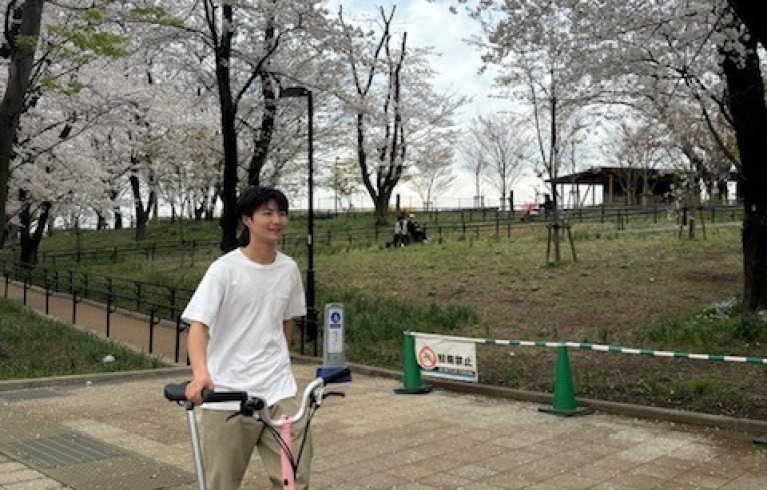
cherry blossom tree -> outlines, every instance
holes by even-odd
[[[72,146],[72,141],[90,128],[104,108],[94,108],[84,101],[82,110],[75,109],[67,103],[80,98],[84,87],[79,70],[101,56],[121,56],[124,39],[101,32],[97,21],[79,11],[63,8],[45,14],[34,2],[18,3],[8,7],[22,27],[17,31],[6,31],[6,52],[10,59],[5,96],[0,111],[5,122],[0,153],[0,189],[2,223],[5,228],[7,217],[16,215],[21,237],[21,262],[34,265],[37,248],[54,203],[73,203],[74,185],[80,185],[79,189],[89,189],[84,180],[76,183],[77,171],[83,160],[62,158]],[[18,200],[9,209],[7,196],[10,189]],[[38,52],[38,39],[43,34],[45,42]],[[24,27],[25,23],[36,25],[35,33]],[[44,19],[47,23],[45,29],[41,28]]]
[[[577,4],[564,2],[563,6],[554,2],[520,2],[512,1],[496,6],[494,2],[483,2],[471,13],[481,24],[486,35],[473,37],[473,44],[481,48],[483,62],[499,66],[498,84],[507,92],[501,95],[525,103],[530,109],[537,156],[536,173],[551,182],[558,180],[567,149],[583,130],[584,115],[588,106],[597,100],[604,87],[592,83],[591,70],[597,63],[600,48],[597,44],[584,42],[588,35],[583,17]],[[550,192],[550,237],[554,244],[554,255],[556,263],[561,260],[560,244],[564,230],[559,211],[561,200],[556,186],[552,185]]]
[[[472,175],[474,188],[474,207],[482,207],[484,198],[483,193],[483,177],[486,172],[487,162],[483,159],[478,147],[473,141],[468,138],[461,138],[458,143],[458,147],[462,157],[461,168]]]
[[[186,216],[199,220],[209,208],[209,202],[215,198],[215,187],[220,186],[221,158],[221,147],[215,144],[215,131],[211,128],[190,121],[189,123],[174,125],[163,135],[163,140],[169,140],[174,144],[160,145],[161,158],[167,162],[167,172],[159,187],[160,198],[171,207],[171,219],[182,219]]]
[[[344,18],[343,10],[338,13],[346,40],[341,49],[349,70],[353,88],[351,94],[345,95],[349,112],[354,119],[353,129],[358,162],[364,186],[374,204],[377,224],[386,224],[391,196],[405,174],[408,166],[416,163],[407,155],[413,146],[427,144],[435,139],[444,138],[452,128],[455,111],[465,103],[465,98],[443,93],[436,93],[431,86],[432,71],[427,62],[429,48],[409,48],[407,41],[407,31],[395,32],[393,25],[396,6],[388,11],[379,7],[378,29],[365,32]]]
[[[336,157],[333,165],[328,174],[324,180],[324,185],[334,193],[334,210],[337,211],[339,206],[342,206],[342,200],[347,200],[347,208],[352,205],[351,199],[354,194],[361,187],[361,180],[356,159],[345,157]]]
[[[123,13],[134,22],[154,21],[160,12],[141,9],[131,2],[118,6],[109,1],[96,1],[86,10],[76,3],[63,1],[51,4],[43,11],[42,2],[14,1],[9,4],[6,14],[10,24],[18,23],[19,28],[6,30],[2,53],[9,59],[5,94],[0,111],[6,129],[0,138],[0,189],[2,222],[4,227],[7,216],[16,214],[21,228],[23,262],[34,263],[43,227],[53,213],[78,212],[75,208],[103,211],[104,181],[102,173],[82,157],[93,154],[86,149],[93,140],[84,136],[95,129],[98,122],[124,101],[115,93],[97,89],[92,77],[88,68],[102,60],[118,59],[127,55],[128,37],[121,35],[116,14]],[[18,199],[8,210],[7,193],[11,188]]]
[[[433,208],[436,200],[450,189],[456,178],[451,169],[455,158],[453,145],[454,137],[432,142],[416,149],[412,158],[415,170],[409,176],[407,180],[409,186],[417,192],[427,210]]]
[[[507,196],[514,184],[521,176],[531,157],[529,149],[532,141],[528,134],[530,129],[524,122],[522,118],[510,113],[500,113],[480,116],[472,120],[465,145],[473,160],[483,162],[482,169],[482,174],[485,180],[498,191],[501,196]],[[501,198],[501,210],[505,209],[506,200]]]
[[[639,204],[646,205],[653,194],[652,190],[655,184],[653,171],[657,170],[662,164],[667,155],[667,147],[662,140],[661,129],[655,121],[643,121],[638,114],[634,119],[624,119],[618,122],[616,129],[603,145],[603,153],[618,170],[615,175],[622,188],[626,190],[624,204],[631,206]],[[642,190],[640,197],[641,203],[635,202],[638,189]]]
[[[8,62],[4,95],[0,105],[0,246],[4,243],[7,231],[6,226],[7,222],[6,205],[8,198],[8,183],[10,176],[10,168],[14,155],[13,146],[16,140],[22,113],[26,110],[29,104],[28,98],[32,81],[37,43],[41,28],[44,0],[31,0],[24,2],[9,2],[6,8],[4,36],[0,53]]]
[[[687,201],[699,203],[702,183],[711,201],[726,202],[728,195],[727,185],[730,179],[731,169],[740,166],[737,152],[733,151],[734,141],[733,129],[727,117],[720,113],[715,119],[711,119],[691,104],[676,103],[667,107],[658,124],[666,139],[668,150],[672,158],[683,161],[685,165],[677,165],[692,185],[690,190],[695,194]]]
[[[246,179],[248,185],[259,185],[277,122],[280,88],[287,85],[311,85],[298,74],[295,67],[309,64],[326,48],[325,41],[332,31],[321,1],[273,0],[222,2],[207,0],[198,3],[178,1],[174,7],[177,11],[189,14],[184,26],[184,31],[190,34],[185,40],[177,42],[192,56],[198,56],[197,73],[202,89],[215,93],[218,101],[223,154],[223,172],[221,188],[222,214],[220,221],[222,231],[221,250],[229,250],[235,247],[238,222],[235,209],[240,176],[240,165],[247,161]],[[240,148],[245,134],[249,134],[250,158],[241,159]],[[277,161],[284,164],[287,160]]]

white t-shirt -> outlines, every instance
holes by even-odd
[[[289,349],[284,336],[283,321],[306,314],[305,298],[299,269],[294,260],[279,252],[273,264],[263,265],[251,262],[239,248],[222,256],[211,264],[182,314],[182,319],[187,322],[197,321],[209,326],[209,339],[207,353],[208,368],[216,391],[246,391],[252,396],[262,397],[270,405],[296,394],[297,386],[291,369]],[[235,403],[204,404],[204,408],[227,410],[236,410],[240,407]]]

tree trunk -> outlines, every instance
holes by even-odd
[[[49,214],[47,223],[46,224],[46,236],[49,237],[55,236],[54,235],[56,231],[55,228],[55,216]]]
[[[150,205],[152,209],[151,213],[152,217],[155,222],[159,219],[159,195],[155,192],[151,192],[150,195],[151,203]]]
[[[16,139],[19,122],[24,104],[25,96],[28,91],[40,29],[43,10],[44,0],[26,0],[21,8],[21,22],[18,26],[18,32],[6,31],[6,35],[11,43],[11,52],[8,68],[7,84],[3,98],[0,104],[0,249],[4,243],[7,222],[6,207],[8,196],[8,183],[10,176],[10,163],[13,157],[13,145]],[[7,19],[6,29],[11,19]]]
[[[729,0],[728,3],[747,26],[750,34],[756,37],[757,41],[761,43],[763,47],[767,48],[767,20],[767,14],[764,9],[763,0]]]
[[[248,170],[248,183],[251,187],[260,185],[261,172],[266,162],[274,132],[276,108],[276,96],[274,88],[275,84],[272,74],[262,69],[259,64],[259,75],[264,106],[261,118],[261,125],[254,137],[254,147]],[[276,49],[275,28],[271,18],[264,31],[264,51],[271,52]]]
[[[254,149],[248,168],[248,186],[259,186],[261,179],[261,173],[266,161],[274,132],[276,107],[275,94],[273,87],[273,82],[269,74],[264,73],[260,75],[262,86],[262,92],[264,104],[260,127],[253,139]]]
[[[222,215],[219,221],[222,232],[220,246],[222,252],[232,251],[237,245],[237,238],[236,233],[239,219],[236,215],[237,189],[238,180],[237,175],[237,148],[234,112],[231,107],[231,96],[226,104],[222,99],[222,127],[225,159],[222,191],[221,195],[223,207]]]
[[[31,205],[28,199],[26,191],[22,190],[18,192],[21,203],[21,208],[19,216],[21,224],[20,243],[20,263],[31,267],[37,264],[38,260],[38,253],[39,245],[42,239],[52,204],[48,201],[44,201],[40,207],[40,212],[37,218],[33,233]]]
[[[112,202],[112,208],[114,216],[114,230],[123,229],[123,218],[121,208],[117,200],[119,193],[113,189],[109,191],[109,197]]]
[[[718,200],[718,204],[722,205],[726,205],[729,199],[728,180],[721,178],[717,180],[716,185]]]
[[[381,193],[376,194],[373,198],[375,213],[375,222],[379,225],[388,223],[389,204],[391,196],[391,192],[385,194]]]
[[[120,211],[119,207],[114,210],[114,228],[115,230],[122,229],[123,227],[123,218],[121,210]]]
[[[107,221],[105,217],[102,213],[97,211],[97,224],[96,229],[100,231],[100,230],[104,230],[107,229]]]
[[[221,193],[223,208],[219,222],[221,230],[220,250],[227,253],[237,247],[237,236],[238,218],[236,212],[238,177],[237,172],[238,160],[236,126],[235,124],[236,108],[231,91],[230,63],[232,40],[232,32],[228,29],[223,29],[216,55],[216,72],[220,106],[224,156],[223,181]],[[222,11],[223,19],[223,25],[228,26],[233,24],[233,7],[229,4],[224,4]]]
[[[216,204],[219,198],[220,194],[220,185],[216,184],[214,187],[215,192],[211,197],[207,204],[205,211],[205,221],[212,221],[214,217]]]
[[[146,237],[147,223],[152,213],[153,204],[156,202],[155,195],[155,191],[152,189],[147,200],[147,206],[145,207],[141,199],[139,178],[135,175],[131,175],[129,178],[133,195],[136,220],[136,231],[135,240],[140,241]]]
[[[728,91],[728,102],[733,120],[741,163],[741,184],[744,208],[744,218],[742,236],[744,275],[743,304],[747,309],[755,311],[767,308],[767,222],[767,155],[767,112],[764,89],[755,40],[751,39],[742,41],[746,48],[745,60],[737,59],[736,54],[730,53],[724,59],[723,65]]]

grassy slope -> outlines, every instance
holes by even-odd
[[[158,361],[133,352],[119,345],[104,341],[89,333],[78,331],[65,324],[42,317],[13,302],[0,299],[0,379],[14,379],[144,369],[159,367],[163,365]],[[102,361],[106,355],[113,355],[115,362],[106,364]]]
[[[735,321],[728,315],[703,321],[696,314],[708,306],[738,296],[743,282],[738,228],[709,228],[706,239],[679,239],[675,231],[650,234],[618,234],[611,230],[577,225],[573,227],[578,262],[573,262],[568,243],[563,244],[561,265],[546,265],[545,228],[514,229],[512,239],[467,239],[399,249],[370,248],[316,255],[318,305],[337,300],[347,304],[348,356],[351,360],[400,368],[402,330],[439,331],[482,337],[489,335],[502,339],[590,341],[646,348],[764,356],[764,324]],[[755,417],[767,416],[767,404],[758,394],[767,391],[756,366],[647,358],[590,352],[572,352],[571,359],[578,394],[609,399]],[[480,347],[480,377],[487,382],[528,389],[551,390],[555,358],[553,351],[533,348],[509,349]],[[216,252],[210,249],[206,254],[197,253],[194,262],[178,255],[161,260],[87,267],[92,272],[193,287]],[[186,226],[186,236],[215,238],[215,224]],[[120,239],[110,233],[92,234],[105,246],[130,242],[124,231]],[[167,227],[152,232],[167,239],[173,236],[173,229]],[[67,236],[60,236],[46,245],[67,247]],[[303,224],[292,223],[293,231],[300,230]],[[306,262],[298,252],[298,262]]]

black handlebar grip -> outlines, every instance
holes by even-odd
[[[182,402],[186,400],[185,390],[188,383],[179,383],[175,384],[167,384],[164,388],[164,395],[167,400],[172,401]]]
[[[321,376],[325,384],[329,384],[345,378],[349,377],[351,373],[350,369],[344,368],[326,375]]]
[[[208,390],[203,390],[202,394],[202,398],[203,402],[223,402],[232,401],[243,402],[247,400],[248,396],[247,392],[242,391],[224,392],[219,392]]]
[[[233,401],[242,402],[248,399],[247,393],[242,391],[226,392],[218,392],[205,389],[202,393],[202,398],[203,402],[222,402]],[[188,382],[183,383],[167,384],[164,389],[164,395],[166,399],[170,401],[182,402],[187,401],[185,392]]]

